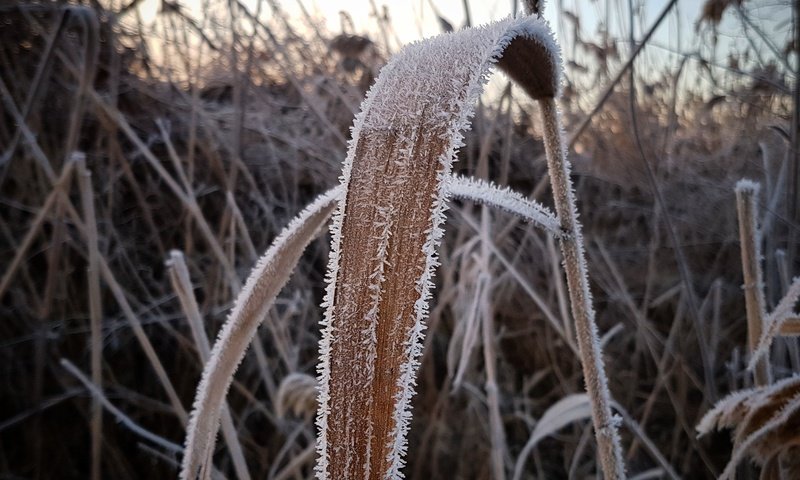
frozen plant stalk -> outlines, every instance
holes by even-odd
[[[608,392],[588,288],[582,242],[554,98],[559,94],[561,60],[549,27],[537,14],[444,35],[406,47],[383,68],[356,118],[339,188],[322,196],[292,222],[254,268],[214,346],[199,385],[188,429],[181,479],[207,478],[224,399],[235,371],[266,312],[305,248],[338,201],[331,228],[332,240],[320,351],[316,477],[320,479],[401,479],[414,389],[437,257],[448,196],[454,195],[508,210],[547,230],[561,241],[594,423],[601,465],[607,480],[623,478],[624,472],[616,427],[611,415]],[[491,67],[496,63],[544,108],[545,140],[559,219],[545,208],[506,189],[450,176],[451,166]]]
[[[532,15],[433,38],[404,48],[383,69],[356,118],[341,180],[345,192],[334,215],[323,333],[320,347],[317,475],[319,479],[359,478],[378,479],[402,477],[410,411],[428,306],[448,196],[451,165],[491,66],[496,63],[532,97],[542,101],[547,123],[546,144],[559,207],[562,246],[565,253],[588,390],[591,397],[602,467],[608,480],[624,476],[616,428],[609,408],[609,397],[589,295],[580,236],[554,100],[560,84],[560,57],[547,23]],[[520,204],[497,188],[493,194],[508,200],[487,199],[487,203],[511,206]]]
[[[582,364],[587,393],[592,403],[592,417],[601,465],[606,479],[624,478],[625,474],[616,420],[611,411],[609,390],[603,362],[588,279],[588,273],[580,224],[577,219],[576,202],[570,178],[570,169],[566,154],[558,108],[553,98],[546,98],[539,101],[545,130],[544,136],[548,167],[555,202],[556,212],[560,220],[562,230],[568,234],[559,239],[564,260],[571,307]]]
[[[207,479],[210,475],[211,458],[223,411],[225,397],[233,380],[233,376],[257,330],[280,290],[284,286],[305,248],[328,219],[342,191],[337,187],[320,196],[302,212],[283,230],[253,269],[214,345],[204,369],[196,394],[188,425],[186,442],[180,475],[181,480]]]
[[[735,190],[739,226],[744,286],[748,327],[748,350],[751,355],[755,355],[764,325],[766,313],[761,265],[760,236],[756,219],[756,200],[760,187],[758,183],[744,179],[737,182]],[[755,366],[754,377],[756,386],[763,386],[770,383],[770,373],[767,358],[761,357]]]

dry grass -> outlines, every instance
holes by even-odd
[[[376,32],[353,32],[372,42],[364,50],[342,53],[330,47],[337,34],[274,10],[257,17],[233,1],[216,25],[233,25],[238,37],[225,36],[210,19],[193,19],[206,38],[202,40],[176,11],[160,13],[157,31],[171,55],[164,63],[144,47],[134,11],[120,18],[124,29],[78,8],[68,18],[49,6],[0,6],[0,18],[12,21],[0,31],[0,344],[0,471],[4,476],[47,478],[166,478],[178,475],[188,410],[203,369],[202,337],[216,338],[251,266],[298,211],[337,182],[353,115],[385,59],[384,37],[392,39],[391,19],[381,17]],[[798,340],[777,335],[797,332],[792,278],[798,271],[786,194],[787,131],[792,107],[787,88],[773,74],[749,78],[741,70],[717,68],[711,58],[700,71],[716,95],[686,89],[677,70],[639,77],[635,124],[668,208],[658,207],[630,126],[630,92],[624,80],[608,96],[579,138],[574,135],[625,60],[605,54],[606,75],[568,70],[561,107],[566,128],[598,326],[614,411],[622,415],[622,451],[629,475],[656,470],[692,478],[715,478],[731,460],[755,453],[759,441],[731,443],[724,432],[697,439],[694,427],[720,394],[751,388],[742,271],[733,187],[741,177],[753,178],[765,186],[756,205],[761,224],[765,310],[774,313],[761,339],[778,386],[800,367]],[[410,478],[578,478],[595,476],[600,468],[586,410],[553,421],[567,400],[585,390],[559,243],[541,229],[500,212],[454,199],[445,230],[416,387],[404,474]],[[264,321],[229,388],[230,419],[249,474],[255,478],[306,478],[313,473],[315,430],[308,414],[307,382],[286,383],[315,371],[329,239],[312,240],[285,289],[258,321]],[[519,190],[554,212],[537,108],[520,89],[500,86],[499,96],[479,105],[454,169]],[[212,453],[211,476],[241,477],[242,464],[227,436]],[[667,213],[691,274],[690,286],[682,278],[664,217]],[[754,428],[775,427],[763,439],[783,438],[785,419],[767,415]],[[163,264],[174,248],[183,252],[189,280]],[[87,46],[93,30],[102,41],[96,55]],[[689,294],[696,296],[699,324],[694,323]],[[703,349],[714,385],[704,382]],[[85,170],[73,161],[75,152],[85,152]],[[740,477],[753,474],[742,464]]]

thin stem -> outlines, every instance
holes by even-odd
[[[612,415],[610,404],[610,394],[606,377],[588,282],[588,275],[580,224],[577,220],[576,204],[569,174],[570,167],[567,160],[558,110],[554,98],[545,98],[540,100],[541,111],[544,128],[544,138],[549,174],[555,200],[556,211],[563,230],[571,235],[560,239],[560,245],[564,259],[568,288],[587,392],[591,401],[593,421],[601,466],[606,480],[626,478],[617,427],[617,422]]]
[[[202,364],[206,364],[210,358],[211,352],[209,341],[204,328],[201,314],[193,290],[188,269],[182,251],[173,250],[167,263],[169,268],[170,281],[178,297],[189,324],[194,342],[197,347],[199,356]],[[251,480],[248,470],[242,447],[239,441],[233,418],[227,406],[223,403],[221,421],[223,436],[227,444],[237,478],[241,480]]]
[[[89,298],[91,366],[91,374],[92,382],[102,393],[102,308],[99,272],[99,257],[97,224],[94,205],[94,193],[91,180],[92,176],[91,172],[86,166],[85,155],[81,153],[74,153],[72,157],[78,166],[79,174],[79,184],[83,211],[87,229],[88,257],[87,277]],[[102,476],[101,470],[102,440],[102,404],[97,396],[93,396],[91,412],[91,480],[99,480]]]

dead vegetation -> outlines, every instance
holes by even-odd
[[[336,184],[355,112],[386,58],[384,36],[392,36],[388,15],[379,15],[377,33],[329,32],[308,17],[290,18],[275,1],[264,4],[270,16],[232,1],[233,36],[179,8],[161,12],[157,32],[148,32],[130,11],[20,2],[0,6],[0,320],[0,412],[0,471],[11,476],[46,478],[175,478],[189,410],[203,367],[202,338],[215,339],[250,268],[285,225],[316,196]],[[733,444],[723,432],[696,439],[695,425],[724,394],[751,387],[742,271],[733,187],[743,176],[763,183],[759,202],[766,311],[781,312],[781,301],[797,271],[796,230],[787,203],[792,102],[781,62],[756,72],[751,58],[737,58],[738,67],[726,69],[692,53],[687,61],[713,81],[712,94],[686,87],[679,70],[637,79],[636,125],[667,206],[668,219],[652,191],[630,122],[630,87],[621,80],[582,135],[571,143],[575,183],[610,391],[623,416],[622,439],[628,474],[671,468],[686,478],[716,478],[735,453],[776,469],[774,458],[791,458],[796,410],[784,409],[786,424],[748,413],[763,403],[791,404],[783,393],[800,367],[797,339],[772,335],[766,357],[778,383],[751,391],[718,425],[734,427]],[[454,201],[447,224],[418,378],[405,475],[410,478],[493,478],[497,464],[510,477],[519,468],[518,478],[580,478],[600,471],[587,415],[567,409],[561,401],[585,390],[557,241],[532,226],[482,206]],[[242,464],[254,478],[307,478],[313,470],[315,435],[307,393],[317,360],[329,238],[311,241],[286,289],[277,297],[231,385],[227,403],[242,459],[227,434],[214,451],[212,472],[243,479]],[[502,89],[497,98],[480,105],[454,168],[523,192],[553,209],[537,111],[517,89]],[[604,36],[573,60],[591,71],[568,71],[562,104],[567,132],[574,132],[594,106],[592,82],[603,88],[619,70],[627,54]],[[165,264],[174,249],[182,252],[192,290]],[[141,41],[145,33],[157,34],[165,47],[163,58]],[[692,276],[689,285],[680,273],[671,228]],[[787,314],[779,331],[789,333],[796,320]],[[553,411],[574,421],[553,421]],[[768,429],[756,439],[743,433]],[[738,473],[753,474],[743,461]]]

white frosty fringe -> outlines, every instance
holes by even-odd
[[[740,179],[735,186],[735,193],[749,193],[753,195],[758,195],[760,188],[760,183],[747,179]]]
[[[735,410],[745,403],[749,403],[764,387],[756,387],[733,392],[717,402],[712,409],[707,412],[695,427],[699,438],[721,428],[727,427],[732,425],[731,418]]]
[[[233,380],[233,376],[260,324],[278,293],[288,279],[294,266],[305,248],[328,218],[333,203],[342,196],[343,189],[339,185],[318,197],[287,225],[254,267],[236,301],[233,309],[220,332],[211,352],[211,356],[205,367],[198,388],[187,428],[187,436],[180,476],[182,480],[194,480],[200,469],[209,462],[219,425],[222,405]]]
[[[780,335],[781,329],[786,320],[797,315],[794,310],[794,307],[800,299],[800,277],[795,277],[785,295],[771,313],[766,318],[765,327],[759,340],[756,350],[752,353],[748,366],[748,370],[753,370],[760,359],[768,354],[773,341],[776,336]]]
[[[322,480],[327,478],[329,461],[327,449],[327,426],[329,413],[330,385],[330,356],[331,342],[334,331],[333,325],[334,317],[334,301],[339,268],[342,237],[342,226],[344,221],[347,198],[347,190],[349,185],[356,146],[363,127],[366,114],[374,100],[377,87],[383,75],[378,80],[368,91],[360,112],[355,118],[353,127],[351,127],[351,138],[348,144],[348,152],[343,164],[343,169],[339,179],[342,193],[330,224],[331,244],[326,280],[326,292],[321,307],[326,310],[321,321],[322,333],[319,346],[320,359],[317,368],[319,394],[318,399],[318,410],[315,422],[318,430],[316,444],[318,458],[315,467],[315,473],[318,479]],[[391,64],[384,66],[382,72],[391,70]]]
[[[499,187],[493,183],[478,179],[456,176],[451,176],[446,183],[447,192],[453,197],[469,200],[506,211],[516,215],[543,229],[557,238],[562,238],[565,234],[561,229],[558,220],[550,210],[533,200],[526,198],[519,193],[512,190],[507,187]]]
[[[795,375],[766,386],[737,391],[720,400],[709,412],[705,414],[696,427],[699,437],[707,434],[714,430],[729,427],[736,427],[738,432],[740,426],[746,426],[752,420],[754,414],[762,414],[761,409],[776,395],[784,395],[786,389],[793,388],[800,380],[800,376]],[[756,443],[781,426],[800,408],[800,395],[794,395],[783,403],[782,409],[776,411],[771,418],[765,418],[760,427],[743,438],[735,437],[734,442],[734,448],[729,461],[719,479],[734,478],[736,467]]]
[[[721,475],[717,478],[720,480],[735,479],[736,468],[743,458],[754,444],[783,424],[796,412],[800,409],[800,393],[791,398],[783,409],[779,411],[776,415],[761,427],[749,435],[742,441],[736,445],[729,461]]]
[[[422,128],[447,126],[447,147],[438,160],[441,166],[438,176],[439,187],[430,209],[430,225],[423,248],[426,257],[425,268],[417,282],[418,300],[414,303],[415,323],[404,345],[407,359],[400,372],[394,416],[397,429],[393,439],[389,439],[389,470],[384,476],[388,478],[402,478],[403,456],[407,450],[406,436],[411,416],[410,403],[414,394],[415,378],[421,352],[429,299],[432,291],[434,270],[438,264],[436,251],[443,235],[442,225],[447,207],[448,193],[443,186],[449,177],[456,150],[463,145],[463,132],[468,129],[474,106],[487,79],[490,68],[502,55],[504,50],[515,37],[526,37],[540,44],[550,56],[551,67],[559,78],[553,80],[557,91],[560,86],[561,61],[557,45],[546,22],[537,18],[523,17],[506,19],[488,26],[447,34],[407,46],[386,65],[370,90],[354,123],[341,178],[343,189],[349,185],[355,151],[363,130],[391,130],[397,125],[418,125]],[[326,295],[322,306],[327,309],[322,322],[323,332],[320,344],[318,428],[316,476],[321,480],[327,479],[329,462],[327,439],[330,393],[330,355],[332,338],[335,333],[334,303],[341,251],[342,234],[347,198],[346,194],[340,201],[331,225],[332,241],[328,270]],[[436,112],[410,111],[399,106],[394,95],[414,98],[413,103],[441,109]],[[442,100],[447,100],[448,92],[450,104],[442,106]]]

